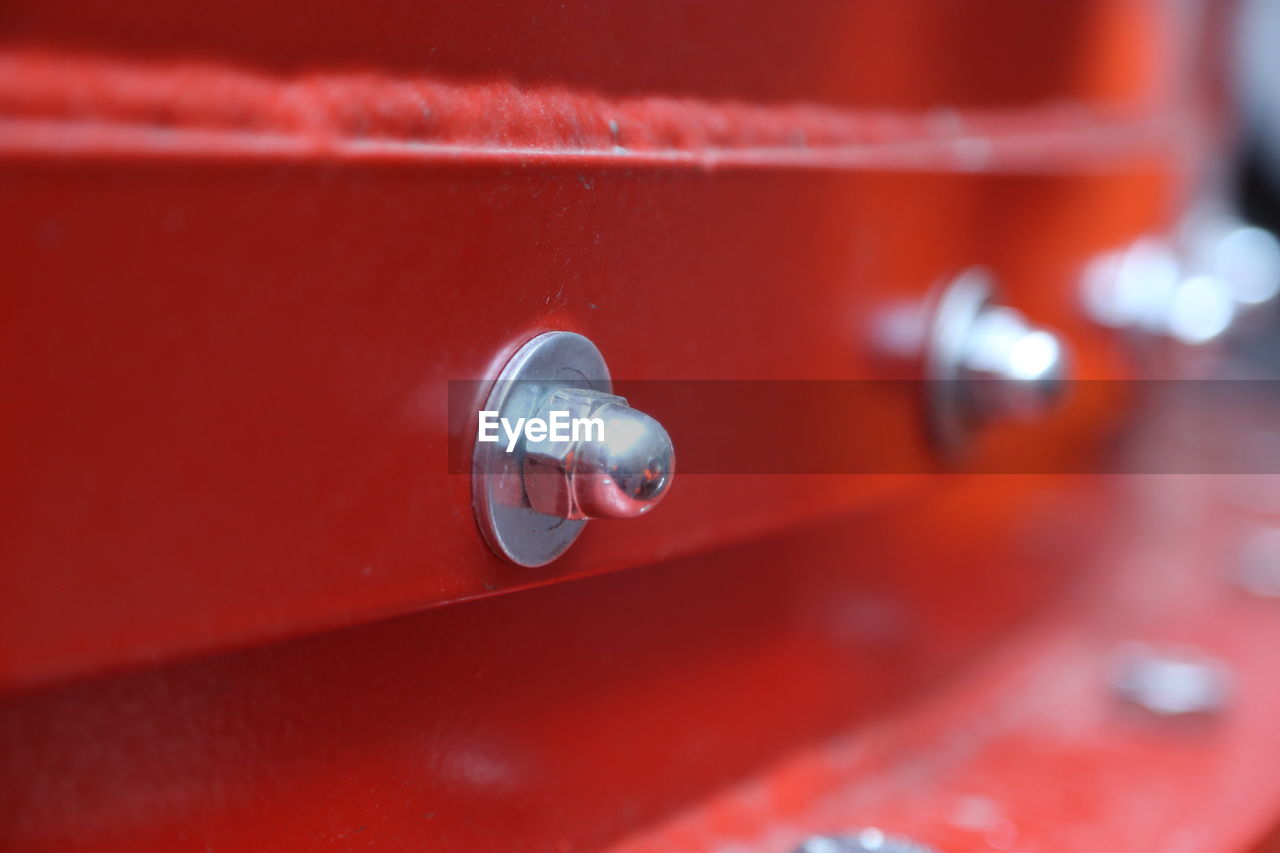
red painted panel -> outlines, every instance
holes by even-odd
[[[594,524],[565,559],[542,570],[515,569],[488,553],[474,530],[467,477],[448,473],[447,380],[488,377],[530,335],[556,327],[590,334],[622,379],[845,379],[883,376],[868,333],[887,308],[924,301],[945,278],[977,262],[994,268],[1014,303],[1069,335],[1086,378],[1125,374],[1118,349],[1078,314],[1075,277],[1087,257],[1173,219],[1216,135],[1183,84],[1199,19],[1153,0],[1034,5],[1014,0],[774,4],[390,3],[191,7],[127,0],[98,8],[54,0],[0,10],[0,247],[8,282],[0,297],[0,383],[7,391],[0,440],[7,476],[0,519],[0,840],[23,849],[391,848],[506,849],[689,848],[728,834],[779,851],[822,823],[879,817],[961,850],[972,839],[920,804],[822,811],[823,797],[881,777],[911,780],[915,767],[889,766],[921,736],[902,710],[945,697],[939,726],[962,733],[1044,661],[1083,682],[1095,658],[1073,646],[1118,637],[1113,622],[1159,628],[1166,613],[1130,606],[1161,579],[1138,574],[1112,609],[1095,610],[1099,557],[1145,509],[1088,478],[681,476],[667,504],[643,521]],[[1078,805],[1115,754],[1138,781],[1209,766],[1261,781],[1265,766],[1241,746],[1260,718],[1252,703],[1244,726],[1226,730],[1231,761],[1199,763],[1207,748],[1135,747],[1108,728],[1075,753],[1034,727],[929,777],[940,802],[978,779],[996,779],[1010,806],[1079,824],[1102,813]],[[690,807],[797,747],[840,732],[882,744],[872,764],[834,762],[840,779],[801,768],[776,809],[752,813],[751,791],[712,802],[731,826]],[[1103,411],[1080,400],[1048,429],[993,434],[993,455],[1089,453]],[[1026,756],[1076,763],[1083,785],[1037,801]],[[930,456],[918,429],[885,429],[878,452],[918,464]],[[1097,711],[1095,699],[1047,692],[1012,708]],[[1258,832],[1271,789],[1259,781],[1231,841]],[[1238,621],[1267,638],[1256,613],[1205,609],[1206,637]],[[881,412],[887,423],[920,424],[920,401],[898,400]],[[980,653],[1005,639],[1015,663],[971,671]],[[1160,803],[1193,813],[1190,788],[1164,788]],[[1064,621],[1036,622],[1060,598]],[[1054,840],[1050,819],[1026,837]]]
[[[1027,3],[1022,0],[931,0],[925,4],[892,0],[805,0],[784,4],[754,1],[600,3],[589,0],[512,0],[417,2],[410,0],[370,0],[357,4],[321,0],[257,3],[238,0],[211,5],[151,0],[76,2],[72,0],[11,0],[0,13],[0,38],[10,44],[40,44],[141,57],[220,59],[248,68],[372,70],[386,69],[459,81],[512,81],[616,94],[653,93],[755,102],[816,102],[895,108],[1007,107],[1083,101],[1143,110],[1167,97],[1181,58],[1177,50],[1200,23],[1192,9],[1172,10],[1159,0],[1077,0],[1071,3]]]
[[[861,326],[894,298],[918,299],[978,253],[999,268],[1018,244],[954,224],[1015,221],[1023,209],[1054,223],[1042,199],[1057,198],[1075,214],[1074,182],[1087,179],[844,173],[513,170],[287,165],[28,164],[11,170],[0,191],[7,217],[0,241],[13,281],[5,295],[2,371],[12,413],[5,426],[11,457],[4,515],[4,588],[0,672],[11,682],[309,629],[695,552],[901,491],[903,478],[767,481],[750,490],[717,478],[685,477],[661,511],[640,521],[596,524],[567,558],[543,570],[516,569],[496,561],[475,534],[467,478],[446,473],[446,382],[491,375],[507,353],[538,330],[563,327],[591,335],[623,378],[845,378],[877,375],[859,341]],[[1050,268],[1011,269],[1010,289],[1068,280],[1086,253],[1124,238],[1155,217],[1160,181],[1141,175],[1090,178],[1079,186],[1097,200],[1143,195],[1079,226],[1080,242]],[[882,453],[924,454],[919,431],[885,436]],[[782,298],[778,288],[803,283],[804,299]]]
[[[1019,477],[914,500],[909,514],[881,510],[861,521],[842,519],[708,555],[451,607],[254,649],[8,697],[0,715],[0,843],[30,850],[292,849],[326,846],[378,849],[593,849],[703,796],[786,748],[916,697],[1019,619],[1044,596],[1070,583],[1089,550],[1061,545],[1086,540],[1091,511],[1108,505],[1085,481],[1029,497]],[[1012,532],[1002,545],[987,534],[997,527]]]
[[[1279,600],[1247,593],[1236,581],[1242,545],[1280,521],[1280,489],[1273,475],[1197,476],[1111,477],[1109,484],[1131,510],[1114,516],[1115,543],[1081,558],[1095,570],[1088,580],[978,665],[944,684],[929,698],[790,755],[734,787],[611,848],[619,853],[698,851],[713,847],[788,852],[811,834],[837,834],[872,825],[941,850],[1089,851],[1098,850],[1273,851],[1280,793],[1274,758],[1280,739],[1274,717],[1280,698],[1273,653],[1280,639]],[[1220,662],[1231,682],[1230,696],[1221,712],[1165,718],[1119,700],[1109,686],[1118,649],[1134,641],[1160,648],[1193,649]],[[1274,408],[1259,417],[1228,409],[1195,415],[1211,441],[1188,445],[1185,428],[1171,428],[1165,418],[1185,418],[1165,409],[1144,436],[1144,450],[1183,461],[1222,451],[1213,439],[1235,435],[1234,453],[1258,452],[1266,440],[1259,427],[1277,421]]]

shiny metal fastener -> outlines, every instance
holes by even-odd
[[[523,346],[504,367],[482,409],[512,423],[537,419],[546,425],[554,412],[566,421],[596,422],[597,428],[558,434],[548,429],[521,433],[509,447],[500,442],[476,442],[472,465],[474,510],[483,536],[496,553],[522,566],[543,566],[568,549],[591,518],[632,518],[648,512],[665,496],[674,475],[674,450],[668,433],[655,419],[629,406],[626,399],[612,394],[612,382],[602,355],[590,340],[573,332],[552,332],[538,336]]]
[[[1269,231],[1251,226],[1232,215],[1215,211],[1202,211],[1188,218],[1175,239],[1145,237],[1127,247],[1095,259],[1086,269],[1083,280],[1085,309],[1100,325],[1137,332],[1191,346],[1208,344],[1237,329],[1247,317],[1275,301],[1280,292],[1280,242]]]
[[[958,276],[943,295],[934,320],[927,367],[931,390],[931,428],[938,443],[947,449],[962,446],[973,429],[985,422],[1003,419],[1032,420],[1045,414],[1061,400],[1069,365],[1065,345],[1054,333],[1032,326],[1018,310],[995,303],[989,275],[976,268]]]
[[[1157,648],[1134,642],[1122,647],[1114,657],[1111,675],[1111,687],[1118,697],[1139,706],[1156,715],[1168,717],[1214,714],[1224,709],[1230,699],[1233,687],[1231,675],[1223,664],[1192,649],[1172,648]]]
[[[548,394],[536,415],[544,419],[553,411],[569,411],[574,418],[599,419],[603,424],[599,440],[573,439],[557,441],[550,437],[525,442],[524,483],[530,505],[539,512],[571,520],[598,518],[632,518],[648,512],[661,500],[670,482],[674,459],[670,438],[659,423],[646,414],[630,407],[624,398],[591,390],[567,387]]]

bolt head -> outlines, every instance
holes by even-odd
[[[1156,648],[1134,642],[1121,648],[1114,659],[1110,685],[1117,696],[1159,716],[1170,717],[1213,714],[1222,711],[1228,703],[1232,690],[1231,674],[1222,663],[1193,649],[1175,648]]]
[[[970,410],[981,419],[1010,418],[1022,420],[1035,420],[1052,410],[1061,400],[1068,371],[1068,359],[1065,346],[1055,334],[1030,325],[1018,310],[990,303],[976,317],[962,358],[960,378],[965,383],[970,399]]]
[[[943,292],[936,309],[929,338],[926,369],[930,380],[930,432],[943,452],[954,453],[965,446],[974,431],[985,424],[1007,418],[1030,421],[1041,418],[1057,406],[1066,390],[1070,364],[1066,346],[1053,332],[1033,326],[1020,311],[995,302],[990,274],[978,267],[958,275]]]
[[[1280,241],[1267,230],[1249,225],[1234,216],[1220,214],[1216,216],[1204,216],[1192,223],[1193,234],[1190,240],[1191,263],[1206,274],[1221,280],[1238,306],[1246,309],[1267,304],[1280,295]]]
[[[595,412],[604,419],[604,441],[581,442],[571,477],[574,497],[584,518],[627,518],[641,515],[652,509],[665,495],[674,473],[674,451],[669,435],[655,419],[622,403],[608,403]]]
[[[1211,344],[1238,330],[1259,309],[1275,302],[1280,293],[1280,240],[1265,230],[1248,225],[1235,216],[1214,210],[1203,210],[1187,218],[1178,240],[1144,238],[1121,250],[1101,256],[1087,267],[1084,278],[1085,305],[1091,316],[1104,325],[1141,331],[1193,347]]]
[[[603,423],[603,437],[593,432],[576,440],[527,442],[525,450],[524,473],[525,490],[531,507],[542,513],[568,519],[629,518],[647,513],[663,499],[674,474],[674,449],[669,435],[655,419],[629,406],[624,398],[587,390],[568,388],[553,392],[538,410],[544,419],[552,411],[568,411],[570,418],[599,418]]]

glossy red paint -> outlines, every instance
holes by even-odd
[[[788,534],[640,569],[496,597],[228,654],[10,696],[0,708],[0,780],[10,795],[0,801],[5,843],[20,849],[291,849],[322,845],[378,849],[594,849],[698,800],[794,745],[900,706],[961,673],[960,664],[1000,637],[1046,594],[1072,584],[1086,550],[1062,546],[1085,539],[1098,496],[1084,481],[1027,496],[1026,481],[1005,479],[921,495],[905,507],[796,528]],[[1001,544],[986,534],[995,525],[1014,534]]]
[[[933,0],[926,4],[881,0],[802,0],[784,5],[718,0],[691,5],[675,0],[656,0],[642,4],[602,4],[586,0],[445,0],[433,3],[373,0],[353,5],[335,0],[283,0],[268,7],[244,0],[205,6],[149,0],[13,0],[4,8],[0,23],[5,41],[160,60],[213,58],[269,70],[379,69],[464,82],[512,80],[522,85],[549,82],[591,92],[669,94],[758,103],[818,102],[844,106],[918,109],[1028,106],[1077,101],[1141,108],[1174,94],[1186,39],[1202,24],[1193,11],[1175,13],[1159,0],[1080,0],[1071,4],[1027,4],[1018,0]]]
[[[1280,492],[1273,476],[1201,476],[1113,477],[1106,482],[1118,495],[1124,533],[1090,560],[1097,572],[977,666],[939,685],[929,699],[901,705],[897,711],[775,763],[749,780],[612,849],[618,853],[712,849],[790,850],[808,836],[875,826],[945,850],[1083,851],[1100,849],[1218,851],[1275,850],[1280,787],[1273,760],[1280,738],[1273,721],[1280,696],[1273,654],[1280,637],[1279,602],[1248,593],[1236,583],[1242,543],[1280,519]],[[1233,681],[1232,699],[1220,714],[1166,719],[1118,700],[1107,686],[1117,650],[1133,641],[1201,650],[1224,663]],[[1249,454],[1250,442],[1264,441],[1257,429],[1278,417],[1274,409],[1256,421],[1235,410],[1197,416],[1205,436],[1240,435],[1232,453]],[[1223,452],[1220,447],[1188,445],[1184,422],[1179,429],[1157,427],[1144,437],[1145,451],[1185,459]]]
[[[0,680],[19,685],[106,666],[322,628],[511,589],[698,552],[886,498],[912,485],[909,478],[735,482],[687,476],[660,512],[637,522],[596,524],[567,558],[541,571],[518,569],[495,560],[475,534],[467,478],[447,473],[447,380],[488,377],[519,344],[538,331],[562,327],[592,336],[620,378],[819,379],[874,377],[881,368],[865,348],[868,326],[891,305],[925,300],[938,283],[981,256],[1008,275],[1010,290],[1067,282],[1091,251],[1120,242],[1159,218],[1173,190],[1159,175],[1160,159],[1140,159],[1127,172],[1035,176],[761,168],[723,170],[512,165],[135,162],[93,159],[15,164],[0,189],[9,222],[0,238],[15,284],[7,290],[2,362],[9,399],[10,486],[3,498],[5,564],[26,567],[4,578]],[[918,466],[926,453],[913,400],[890,400],[881,452]],[[1038,221],[1062,240],[1052,267],[1017,268],[1021,250],[1005,236]],[[1086,195],[1104,210],[1079,219]],[[803,281],[803,299],[784,293]]]
[[[774,4],[400,3],[187,6],[130,0],[102,6],[11,2],[0,15],[0,247],[7,278],[0,305],[6,485],[0,509],[0,840],[17,849],[593,849],[612,844],[689,848],[731,836],[781,850],[806,831],[873,814],[817,808],[824,793],[860,785],[943,726],[967,727],[1026,683],[1038,661],[1061,662],[1082,709],[1097,709],[1079,639],[1116,607],[1086,618],[1123,524],[1147,509],[1092,478],[682,476],[662,509],[638,522],[595,522],[565,559],[541,570],[516,569],[488,553],[474,528],[467,477],[448,473],[447,381],[489,377],[532,334],[559,327],[592,336],[621,379],[879,378],[887,368],[867,341],[884,311],[926,302],[953,273],[980,261],[1002,275],[1010,301],[1069,334],[1085,377],[1126,376],[1124,353],[1078,314],[1075,279],[1085,259],[1175,217],[1217,132],[1179,81],[1198,22],[1153,0],[1031,5],[1020,0]],[[803,764],[755,824],[733,792],[684,820],[673,818],[799,747],[844,732],[845,743],[876,742],[881,764],[834,763],[839,779]],[[1092,454],[1114,403],[1082,400],[1048,428],[994,433],[991,454]],[[885,404],[878,452],[918,467],[927,458],[919,400]],[[1096,813],[1032,800],[1020,754],[998,753],[979,768],[1017,808],[1080,820]],[[973,838],[888,799],[881,817],[962,850]],[[1164,770],[1199,766],[1161,744],[1130,754]],[[1232,839],[1257,830],[1269,788],[1258,784]],[[1116,730],[1099,728],[1095,756],[1124,751]],[[930,779],[951,797],[955,764]],[[1237,755],[1235,783],[1261,772]],[[978,663],[1003,640],[1006,658]]]

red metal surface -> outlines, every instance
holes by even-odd
[[[513,80],[525,85],[547,82],[593,92],[670,94],[764,103],[811,102],[892,108],[1001,107],[1080,101],[1139,107],[1168,96],[1180,42],[1199,22],[1155,0],[1081,0],[1070,5],[1029,5],[1018,0],[936,0],[908,4],[893,0],[804,0],[786,5],[715,0],[692,7],[677,0],[603,5],[585,0],[517,0],[421,3],[381,0],[360,3],[284,1],[266,5],[239,0],[208,6],[140,0],[106,3],[69,0],[13,0],[0,14],[0,31],[8,42],[165,60],[213,57],[265,70],[376,69],[462,81]]]
[[[682,476],[662,510],[638,522],[595,522],[566,558],[542,570],[515,569],[489,554],[474,530],[467,477],[448,473],[447,380],[485,377],[534,332],[560,327],[591,335],[622,379],[877,378],[866,326],[887,307],[924,300],[941,280],[978,261],[995,268],[1012,302],[1069,334],[1085,377],[1125,375],[1119,349],[1078,315],[1074,283],[1085,259],[1174,217],[1214,136],[1179,75],[1197,20],[1154,1],[761,4],[364,4],[188,7],[129,0],[99,9],[57,1],[0,11],[0,254],[7,262],[0,317],[6,483],[0,510],[0,843],[20,849],[593,849],[612,844],[697,850],[718,838],[780,850],[804,833],[872,817],[964,851],[987,841],[947,823],[951,799],[988,779],[1027,849],[1095,849],[1101,836],[1082,831],[1055,848],[1051,820],[1122,820],[1124,780],[1209,766],[1242,805],[1231,842],[1260,831],[1272,790],[1241,739],[1265,736],[1254,704],[1216,729],[1226,759],[1102,721],[1087,650],[1116,637],[1133,604],[1098,573],[1132,553],[1111,534],[1142,507],[1091,478]],[[895,761],[939,746],[939,727],[974,725],[1045,663],[1061,663],[1065,681],[1008,704],[1045,752],[991,736],[961,755],[939,748],[928,776],[939,810],[894,797],[876,779],[914,787],[916,766]],[[993,453],[1075,452],[1101,413],[1079,403],[1047,430],[993,435]],[[850,746],[818,751],[692,813],[695,804],[800,747],[842,733]],[[1260,611],[1208,602],[1200,626],[1241,624],[1241,637],[1267,638]],[[1158,806],[1200,815],[1190,787],[1158,791],[1129,831],[1153,825]],[[1024,784],[1083,743],[1076,787]],[[881,454],[917,462],[928,454],[917,431],[884,430]],[[1075,741],[1040,723],[1039,709],[1090,713]],[[882,416],[918,424],[919,405],[897,401]],[[1098,781],[1107,756],[1134,775]],[[1259,658],[1225,648],[1251,679]],[[1193,601],[1160,598],[1172,621]],[[1185,850],[1219,850],[1195,834]],[[756,814],[761,789],[778,795]]]
[[[640,522],[596,525],[566,559],[543,571],[516,570],[497,561],[474,534],[466,478],[447,474],[446,381],[488,376],[517,345],[541,329],[566,328],[592,335],[622,378],[846,378],[879,375],[865,348],[865,324],[894,301],[924,298],[939,282],[981,256],[997,267],[1035,315],[1075,308],[1065,287],[1091,252],[1122,241],[1162,216],[1177,194],[1166,173],[1173,153],[1140,122],[1130,128],[1147,147],[1100,173],[1083,165],[1062,175],[963,174],[788,167],[789,160],[740,168],[626,166],[626,154],[591,166],[565,160],[499,167],[427,153],[397,163],[234,162],[221,158],[146,161],[147,147],[126,163],[107,153],[65,160],[19,156],[0,187],[8,223],[0,239],[14,283],[6,295],[3,371],[15,417],[7,421],[11,487],[5,496],[5,562],[23,568],[3,578],[0,680],[21,684],[109,665],[281,635],[687,554],[875,501],[908,485],[899,479],[764,481],[728,492],[718,480],[687,476],[664,511]],[[880,453],[919,458],[926,452],[918,432],[886,431]],[[1069,137],[1083,150],[1118,133],[1084,129]],[[778,289],[803,281],[804,299],[786,299]],[[636,329],[660,329],[661,348]]]
[[[1274,651],[1280,639],[1280,601],[1249,595],[1235,582],[1242,542],[1280,519],[1280,486],[1272,475],[1111,477],[1097,485],[1120,494],[1120,535],[1099,553],[1077,555],[1095,569],[1087,580],[977,667],[955,672],[927,699],[905,704],[876,722],[776,763],[750,780],[613,849],[623,851],[790,850],[808,836],[875,825],[948,851],[1009,850],[1026,851],[1147,850],[1232,851],[1271,849],[1280,799],[1274,756],[1280,741],[1274,722],[1280,687],[1275,677]],[[1234,680],[1233,700],[1221,715],[1171,720],[1119,701],[1107,687],[1117,648],[1134,641],[1200,649],[1226,663]],[[1196,417],[1209,444],[1197,447],[1166,425],[1147,437],[1146,451],[1186,460],[1222,452],[1219,436],[1240,436],[1231,453],[1257,453],[1278,414],[1273,410],[1252,421],[1237,410]]]
[[[911,514],[881,511],[855,522],[842,519],[708,555],[450,607],[278,644],[8,697],[0,709],[0,780],[7,791],[0,816],[7,844],[22,849],[293,849],[324,844],[376,849],[593,849],[711,792],[784,749],[896,706],[951,672],[1046,594],[1070,582],[1087,550],[1060,546],[1083,539],[1095,494],[1083,483],[1027,498],[1024,482],[1005,477],[1001,482],[917,498]],[[1014,505],[1022,505],[1008,544],[992,543],[986,530],[1008,524]],[[919,523],[928,514],[930,536],[921,536]],[[1039,542],[1032,554],[1013,544]]]

